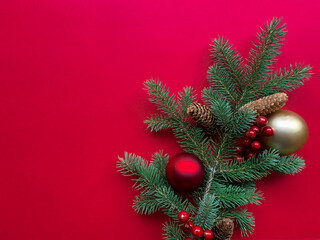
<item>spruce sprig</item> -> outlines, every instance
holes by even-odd
[[[242,58],[235,48],[230,44],[228,40],[222,37],[213,40],[213,44],[209,46],[211,46],[211,55],[212,59],[217,65],[219,69],[225,70],[229,77],[230,81],[234,81],[236,94],[239,94],[244,86],[243,78],[245,73],[243,67],[244,63]]]
[[[226,217],[233,219],[240,228],[242,235],[248,236],[253,232],[255,224],[253,214],[247,211],[247,204],[260,204],[264,197],[261,191],[256,188],[255,181],[265,177],[274,172],[285,174],[294,174],[300,172],[305,166],[304,160],[296,155],[282,156],[274,149],[266,150],[259,154],[241,162],[235,162],[237,140],[249,129],[256,117],[255,113],[250,111],[237,111],[243,105],[252,100],[278,92],[291,91],[300,86],[311,76],[311,67],[298,64],[273,72],[272,64],[277,60],[286,32],[282,19],[275,18],[265,24],[257,35],[258,41],[254,43],[248,59],[244,60],[228,40],[221,37],[214,39],[211,48],[213,65],[209,67],[208,73],[209,87],[202,89],[202,100],[212,111],[215,123],[214,136],[210,136],[199,126],[189,119],[187,112],[188,106],[197,100],[195,91],[190,87],[186,87],[176,96],[170,93],[169,88],[159,80],[152,79],[145,82],[144,86],[148,93],[151,102],[155,104],[160,112],[152,115],[145,121],[149,130],[154,132],[171,129],[181,147],[187,152],[194,154],[202,161],[205,167],[206,175],[203,185],[186,197],[179,194],[171,187],[166,178],[166,167],[170,156],[160,151],[153,155],[150,162],[134,154],[125,153],[124,157],[120,157],[117,166],[123,175],[132,177],[135,183],[134,187],[141,192],[134,201],[133,207],[136,212],[142,214],[151,214],[161,210],[173,219],[165,223],[163,228],[165,232],[163,236],[166,239],[184,239],[188,236],[181,230],[181,226],[177,222],[177,212],[184,210],[190,214],[191,220],[205,229],[210,229],[220,220]]]

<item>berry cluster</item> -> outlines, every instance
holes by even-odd
[[[191,221],[189,221],[189,215],[186,211],[182,211],[178,213],[178,218],[181,222],[185,223],[184,225],[184,229],[187,231],[191,232],[192,234],[195,238],[193,238],[189,237],[184,240],[194,240],[194,239],[203,237],[206,240],[212,240],[213,238],[213,232],[210,230],[203,230],[200,226],[194,225],[195,224]]]
[[[259,135],[259,134],[263,134],[265,136],[272,136],[273,134],[273,130],[270,126],[266,126],[268,122],[266,117],[262,116],[259,116],[256,121],[256,125],[252,126],[251,129],[246,132],[246,136],[241,139],[240,144],[241,142],[241,147],[237,147],[237,155],[235,158],[236,161],[241,162],[243,157],[248,158],[250,158],[254,156],[256,152],[257,152],[261,149],[261,145],[260,141],[256,140]]]

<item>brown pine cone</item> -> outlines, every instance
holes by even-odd
[[[213,228],[212,230],[214,235],[214,239],[217,240],[229,240],[232,236],[233,234],[234,224],[232,220],[228,218],[224,218],[218,222]]]
[[[190,104],[187,110],[188,116],[189,114],[192,118],[194,120],[202,126],[209,131],[212,131],[214,128],[214,118],[213,114],[210,109],[210,108],[202,104],[193,102],[195,103],[193,103]]]
[[[284,106],[288,100],[288,97],[286,93],[276,93],[271,95],[270,95],[248,103],[241,107],[240,110],[245,110],[250,108],[255,111],[256,111],[258,115],[260,115],[264,116],[278,110]]]

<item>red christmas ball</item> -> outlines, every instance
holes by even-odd
[[[235,157],[235,159],[237,162],[241,162],[242,161],[242,157],[238,155],[238,156]]]
[[[194,238],[191,238],[189,237],[184,240],[194,240]]]
[[[268,122],[267,118],[263,116],[259,116],[257,119],[257,125],[261,127],[265,126]]]
[[[255,126],[252,126],[251,129],[252,130],[256,132],[259,132],[259,127]]]
[[[212,231],[207,229],[206,231],[205,229],[203,236],[205,240],[212,240],[213,238],[213,232]]]
[[[250,152],[248,153],[247,153],[246,157],[249,158],[253,157],[255,154],[256,153]]]
[[[187,222],[189,219],[189,214],[185,211],[180,211],[178,214],[178,219],[182,222]]]
[[[256,136],[257,132],[253,130],[249,130],[246,132],[246,136],[249,138],[254,139]]]
[[[259,150],[261,147],[261,145],[259,141],[253,141],[251,144],[251,148],[254,150]]]
[[[238,155],[241,155],[243,153],[243,149],[241,147],[237,147],[236,150]]]
[[[195,224],[191,221],[189,221],[184,224],[184,229],[187,231],[191,231],[193,229],[194,225]]]
[[[271,128],[273,127],[267,126],[263,129],[263,134],[266,136],[272,136],[274,133],[273,129]]]
[[[245,137],[245,138],[242,139],[241,142],[243,146],[248,147],[250,145],[251,141],[250,139]]]
[[[198,238],[202,237],[203,233],[203,229],[199,226],[194,226],[194,229],[193,227],[192,232],[193,236],[197,237]]]
[[[200,159],[193,155],[188,153],[180,153],[170,159],[167,165],[166,172],[167,179],[170,184],[176,191],[181,192],[189,192],[195,190],[202,185],[205,175],[205,171],[204,166]]]

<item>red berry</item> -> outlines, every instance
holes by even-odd
[[[207,229],[208,230],[205,230],[203,235],[205,240],[209,240],[213,239],[213,232],[212,231]]]
[[[266,136],[272,136],[274,133],[273,129],[271,128],[273,127],[267,126],[263,129],[263,134]]]
[[[251,148],[255,150],[259,150],[261,147],[261,146],[260,142],[256,141],[253,141],[251,144]]]
[[[243,153],[243,149],[241,147],[237,147],[236,150],[237,150],[237,154],[240,155]]]
[[[194,236],[198,238],[202,237],[203,233],[203,229],[199,226],[194,226],[192,230],[193,237]]]
[[[259,132],[259,127],[255,126],[252,126],[251,129],[252,130],[256,132]]]
[[[235,161],[240,162],[242,161],[242,157],[238,155],[238,156],[235,157]]]
[[[178,219],[182,222],[187,222],[189,220],[189,216],[187,212],[185,211],[180,211],[178,215]]]
[[[254,139],[256,136],[257,132],[253,130],[250,130],[246,132],[246,136],[249,138]]]
[[[250,152],[245,156],[248,158],[252,158],[253,157],[255,153],[251,152]]]
[[[185,230],[190,231],[193,229],[194,225],[195,224],[191,221],[189,221],[185,223],[184,226]]]
[[[247,146],[246,147],[250,145],[251,141],[249,138],[243,138],[241,142],[243,146]]]
[[[259,116],[257,119],[257,125],[261,127],[265,126],[266,125],[268,121],[266,117],[262,116]]]

